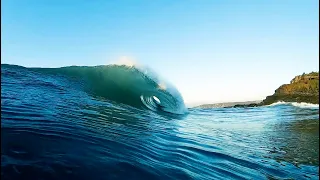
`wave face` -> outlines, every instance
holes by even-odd
[[[185,114],[187,111],[182,97],[175,87],[161,79],[155,72],[145,67],[140,67],[121,65],[103,65],[101,66],[96,66],[92,67],[84,66],[74,66],[58,68],[28,68],[27,70],[44,74],[57,76],[61,75],[75,80],[82,81],[82,85],[85,91],[93,95],[98,96],[113,101],[126,104],[140,108],[147,108],[154,111],[171,113],[176,114]]]
[[[319,108],[297,106],[287,103],[277,105],[251,108],[216,108],[212,109],[190,108],[185,115],[174,114],[182,112],[184,105],[181,97],[175,89],[155,76],[136,68],[118,66],[72,67],[50,69],[24,68],[19,66],[1,65],[1,180],[28,179],[86,180],[119,179],[145,180],[153,179],[175,180],[248,179],[319,179]]]

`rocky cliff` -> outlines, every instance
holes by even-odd
[[[229,107],[253,107],[267,105],[280,101],[289,102],[303,102],[315,104],[319,104],[319,72],[311,72],[311,73],[299,75],[293,78],[290,82],[290,84],[286,84],[282,85],[277,89],[276,89],[274,94],[266,97],[263,101],[256,101],[240,102],[228,103],[208,104],[197,106],[203,108]]]
[[[266,105],[271,104],[278,101],[293,102],[304,102],[316,104],[319,104],[319,72],[312,72],[308,74],[304,73],[293,78],[290,82],[290,84],[286,84],[282,85],[277,89],[276,89],[274,94],[270,96],[266,97],[266,99],[262,101],[261,105]]]

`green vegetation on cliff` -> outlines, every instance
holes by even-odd
[[[308,103],[319,104],[319,72],[312,72],[308,74],[303,73],[302,75],[297,76],[290,81],[290,84],[285,84],[281,86],[277,89],[273,95],[266,97],[266,99],[260,104],[262,105],[266,105],[271,104],[275,102],[281,101],[290,102],[304,102]]]

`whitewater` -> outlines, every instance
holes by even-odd
[[[267,106],[247,108],[186,108],[183,98],[175,86],[164,80],[149,68],[132,65],[117,64],[98,66],[74,66],[58,68],[28,68],[20,66],[1,64],[1,179],[8,179],[157,179],[289,179],[319,179],[319,105],[291,102],[280,102]]]

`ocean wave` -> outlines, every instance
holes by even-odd
[[[319,108],[319,104],[314,104],[302,102],[288,102],[281,101],[273,103],[269,105],[266,106],[272,106],[285,105],[289,105],[301,108]]]
[[[201,179],[319,179],[319,129],[319,110],[298,108],[290,105],[276,106],[268,108],[258,107],[253,109],[237,108],[203,109],[191,108],[186,116],[168,113],[161,113],[165,107],[175,112],[184,106],[182,98],[174,87],[162,80],[153,72],[147,69],[142,70],[128,65],[113,65],[93,67],[35,68],[26,68],[13,66],[7,67],[1,65],[1,161],[1,179],[129,179]],[[139,105],[146,108],[135,108]],[[145,110],[150,108],[154,111]]]
[[[108,65],[92,66],[73,66],[57,68],[24,68],[25,69],[44,74],[56,76],[66,76],[67,78],[79,80],[83,82],[84,90],[89,93],[106,99],[140,108],[147,108],[154,111],[161,112],[166,112],[176,114],[185,114],[187,111],[182,97],[178,90],[171,84],[162,79],[153,71],[150,68],[126,62],[124,63],[117,63]],[[9,66],[12,68],[23,68],[19,66],[5,65],[1,66]]]

